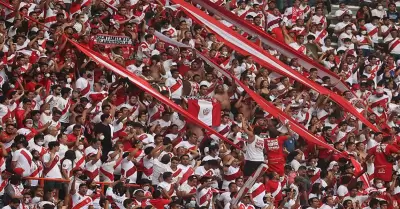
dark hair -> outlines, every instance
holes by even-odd
[[[9,179],[9,181],[10,183],[15,185],[20,183],[21,181],[21,176],[17,175],[12,175]]]
[[[106,119],[110,117],[110,114],[102,114],[101,117],[101,121],[104,122],[105,120]]]
[[[164,172],[162,176],[164,181],[165,181],[165,179],[172,177],[172,172],[165,172],[165,174]]]
[[[88,185],[86,183],[81,183],[79,186],[79,190],[82,186],[83,187]]]
[[[34,136],[34,141],[36,141],[40,139],[44,139],[44,135],[40,133]]]
[[[53,205],[49,204],[45,204],[45,206],[44,204],[42,208],[45,209],[53,209],[56,207]]]
[[[380,201],[378,199],[374,198],[370,200],[369,204],[370,208],[372,208],[376,205],[378,205]]]
[[[14,143],[17,144],[15,145],[22,144],[23,147],[27,147],[28,145],[28,143],[25,136],[21,134],[17,135],[14,139]]]
[[[55,147],[60,146],[60,143],[57,141],[52,141],[48,143],[48,146],[49,150],[53,149]]]
[[[130,204],[134,201],[131,199],[125,199],[123,202],[123,206],[125,207],[129,206],[127,205]]]
[[[20,200],[17,198],[12,198],[10,201],[10,203],[16,204],[20,204]]]
[[[168,164],[171,160],[171,158],[169,154],[164,154],[161,159],[160,162],[164,164]]]
[[[52,113],[54,117],[54,115],[62,115],[62,112],[61,111],[57,109],[53,109]]]
[[[76,129],[81,129],[81,125],[77,124],[73,126],[73,130]],[[78,116],[77,115],[77,117],[78,117]]]
[[[62,96],[66,94],[69,94],[71,91],[71,89],[67,87],[65,87],[61,89],[61,94]]]

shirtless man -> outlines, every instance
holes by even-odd
[[[198,62],[198,60],[195,60],[197,61],[192,62],[190,70],[185,74],[185,78],[191,78],[196,74],[201,76],[201,80],[204,80],[205,78],[205,72],[204,70]]]
[[[252,98],[247,95],[245,93],[241,95],[239,99],[235,104],[235,108],[237,108],[240,114],[241,113],[246,118],[250,118],[252,114],[253,110],[255,106],[255,104],[252,99]]]
[[[214,93],[214,98],[218,101],[219,101],[221,105],[221,109],[231,110],[230,98],[235,91],[236,89],[236,83],[235,85],[234,81],[227,91],[224,90],[224,86],[222,85],[220,85],[216,86]]]
[[[269,73],[267,69],[263,68],[262,67],[259,71],[259,75],[256,80],[256,89],[260,89],[262,81],[266,80],[270,83]]]
[[[165,82],[165,78],[166,72],[163,66],[160,61],[161,59],[159,55],[155,55],[151,57],[151,63],[150,68],[151,74],[150,74],[153,79],[159,81],[159,83],[163,83]]]
[[[154,79],[151,74],[151,70],[148,68],[150,67],[144,66],[142,68],[142,75],[139,76],[141,77],[146,80],[146,81],[150,83],[155,83],[159,81],[155,79]]]

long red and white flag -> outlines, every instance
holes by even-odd
[[[311,59],[307,56],[303,54],[299,53],[294,49],[286,44],[278,41],[267,33],[259,28],[256,27],[242,18],[237,16],[233,13],[218,5],[208,0],[193,0],[193,3],[195,3],[206,9],[210,12],[217,15],[223,19],[243,30],[246,33],[252,36],[257,36],[261,42],[267,45],[276,50],[282,54],[287,57],[294,57],[298,58],[299,64],[308,69],[312,68],[316,68],[318,71],[318,76],[321,77],[328,76],[332,83],[337,83],[335,87],[341,92],[350,91],[351,93],[351,90],[345,82],[341,81],[339,77],[334,73],[319,63]],[[171,0],[175,2],[177,0]]]
[[[373,130],[378,131],[380,130],[370,122],[351,105],[348,101],[337,94],[308,79],[301,74],[265,52],[258,46],[238,34],[234,31],[213,18],[209,16],[202,11],[190,4],[189,4],[183,0],[173,0],[174,3],[180,5],[183,12],[196,22],[203,25],[207,26],[209,30],[213,31],[217,38],[225,43],[225,45],[241,54],[252,56],[254,61],[266,68],[297,81],[309,88],[313,89],[323,95],[330,95],[330,98]]]
[[[166,104],[181,114],[188,120],[198,125],[216,136],[221,139],[238,149],[241,149],[231,141],[214,130],[183,109],[183,108],[162,95],[156,90],[146,81],[126,69],[100,54],[67,38],[67,40],[79,50],[83,53],[88,56],[101,65],[117,74],[122,77],[128,78],[131,82],[157,99],[165,104]]]
[[[268,169],[268,166],[265,164],[261,164],[258,168],[248,179],[240,189],[237,194],[233,197],[230,203],[232,204],[230,205],[237,205],[243,195],[247,194],[250,189],[255,183],[258,177],[265,173]]]
[[[321,140],[313,134],[306,129],[292,118],[290,117],[284,112],[263,98],[252,90],[229,72],[220,66],[208,57],[203,55],[202,53],[194,49],[198,57],[204,61],[214,69],[232,82],[234,82],[239,86],[245,90],[249,95],[262,109],[270,114],[275,118],[281,121],[287,121],[291,129],[302,137],[309,142],[330,150],[334,150],[335,152],[339,153],[339,151],[335,150],[332,146]],[[156,31],[155,36],[161,41],[180,48],[190,48],[190,46],[184,44],[176,41]],[[343,156],[347,158],[347,155],[343,154]]]
[[[219,126],[221,122],[221,105],[219,102],[211,100],[199,99],[187,99],[188,108],[187,111],[192,115],[207,125],[212,127]]]

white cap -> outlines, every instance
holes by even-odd
[[[249,12],[249,14],[248,12],[246,16],[250,16],[255,17],[258,15],[254,12]]]
[[[339,164],[335,161],[334,161],[330,162],[330,163],[327,170],[330,171],[328,170],[332,170],[335,165],[337,165]]]

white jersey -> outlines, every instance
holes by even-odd
[[[77,90],[78,89],[79,89],[81,94],[83,97],[87,97],[89,93],[91,87],[89,81],[86,79],[82,77],[78,78],[75,84]]]
[[[26,149],[25,148],[21,148],[13,153],[12,157],[12,161],[15,162],[16,162],[16,168],[22,168],[24,171],[22,175],[22,177],[26,177],[30,175],[31,173],[32,160],[32,156],[30,152]]]
[[[62,176],[60,168],[60,158],[58,154],[59,153],[55,153],[54,158],[49,166],[45,166],[45,171],[44,176],[47,178],[62,178]],[[49,153],[47,153],[43,155],[43,163],[45,164],[51,161],[51,154]]]
[[[106,191],[106,196],[107,198],[111,198],[114,203],[116,204],[117,208],[126,208],[123,206],[123,202],[128,198],[125,195],[125,193],[123,196],[119,196],[113,192],[113,188],[109,187],[108,187]]]
[[[85,195],[85,196],[78,194],[80,193],[74,193],[76,194],[72,195],[72,209],[88,209],[89,207],[89,206],[93,205],[93,201],[92,201],[91,197]]]
[[[252,161],[258,161],[264,162],[264,139],[256,135],[253,137],[255,137],[254,141],[251,143],[246,143],[246,147],[245,160]]]

